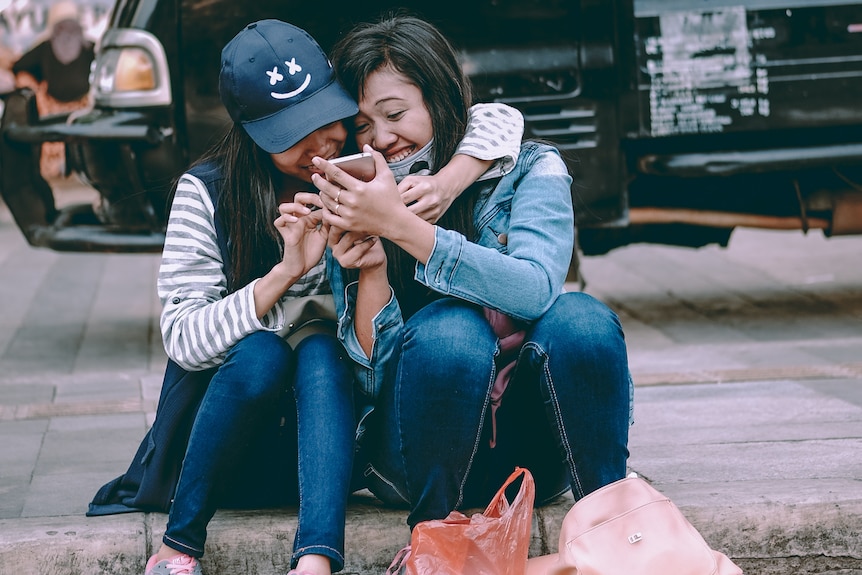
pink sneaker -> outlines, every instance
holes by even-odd
[[[145,575],[203,575],[199,562],[197,559],[185,554],[180,554],[168,560],[157,561],[157,555],[153,555],[148,561],[145,570]]]

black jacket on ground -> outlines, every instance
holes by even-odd
[[[141,443],[126,473],[114,479],[100,488],[89,505],[86,516],[97,516],[140,511],[168,512],[177,484],[193,423],[207,387],[218,368],[214,367],[204,371],[188,372],[173,361],[168,360],[154,422]],[[210,193],[214,205],[218,206],[217,196],[221,178],[219,170],[210,164],[190,168],[188,172],[202,180]],[[215,223],[217,237],[225,268],[230,260],[226,240],[216,206]]]

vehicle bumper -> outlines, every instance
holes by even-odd
[[[133,166],[117,167],[116,158],[134,147],[159,148],[166,135],[147,123],[145,115],[133,112],[102,113],[92,112],[78,116],[70,123],[68,114],[39,119],[34,94],[30,90],[22,89],[5,97],[5,107],[0,124],[0,193],[30,245],[62,251],[121,252],[159,252],[164,242],[164,220],[154,209]],[[88,184],[94,185],[101,195],[100,206],[80,204],[57,209],[51,187],[40,173],[41,144],[45,142],[65,142],[69,162]],[[122,174],[109,180],[103,176],[101,166],[107,162],[113,164],[104,173]],[[98,162],[88,165],[79,161],[88,157],[97,158]],[[114,154],[99,153],[112,149]]]
[[[641,173],[658,176],[669,176],[686,178],[723,177],[762,172],[791,171],[818,168],[835,165],[862,164],[862,142],[849,142],[829,145],[734,151],[720,151],[697,153],[653,154],[646,155],[639,160],[638,168]]]

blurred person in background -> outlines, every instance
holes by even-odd
[[[15,86],[15,80],[14,75],[11,71],[15,61],[15,54],[11,49],[4,45],[0,45],[0,94],[5,94],[13,90]]]
[[[49,10],[45,32],[36,39],[32,48],[23,54],[12,67],[18,87],[30,87],[36,92],[37,106],[40,116],[72,112],[87,105],[88,100],[90,68],[95,56],[95,43],[86,37],[80,21],[78,6],[72,0],[54,3]],[[60,142],[47,142],[42,147],[41,169],[43,176],[49,179],[65,176],[64,144]]]

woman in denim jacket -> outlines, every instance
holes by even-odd
[[[362,449],[371,490],[385,502],[410,506],[408,525],[443,517],[456,508],[485,505],[516,465],[529,468],[535,477],[538,503],[545,502],[571,488],[576,499],[625,475],[630,401],[630,381],[623,333],[617,316],[606,306],[584,293],[564,293],[564,284],[573,250],[574,222],[569,173],[556,148],[540,143],[524,143],[514,169],[501,177],[476,184],[462,194],[435,226],[417,217],[400,200],[388,162],[426,161],[432,171],[447,158],[463,127],[472,93],[452,48],[433,26],[413,17],[395,16],[350,32],[331,53],[338,77],[359,102],[360,112],[355,121],[358,142],[374,154],[378,175],[370,182],[359,182],[319,157],[313,161],[327,177],[313,176],[326,209],[323,220],[331,225],[329,243],[333,255],[348,272],[331,279],[339,319],[338,334],[359,370],[364,393],[376,404]],[[367,250],[368,238],[384,238]]]

